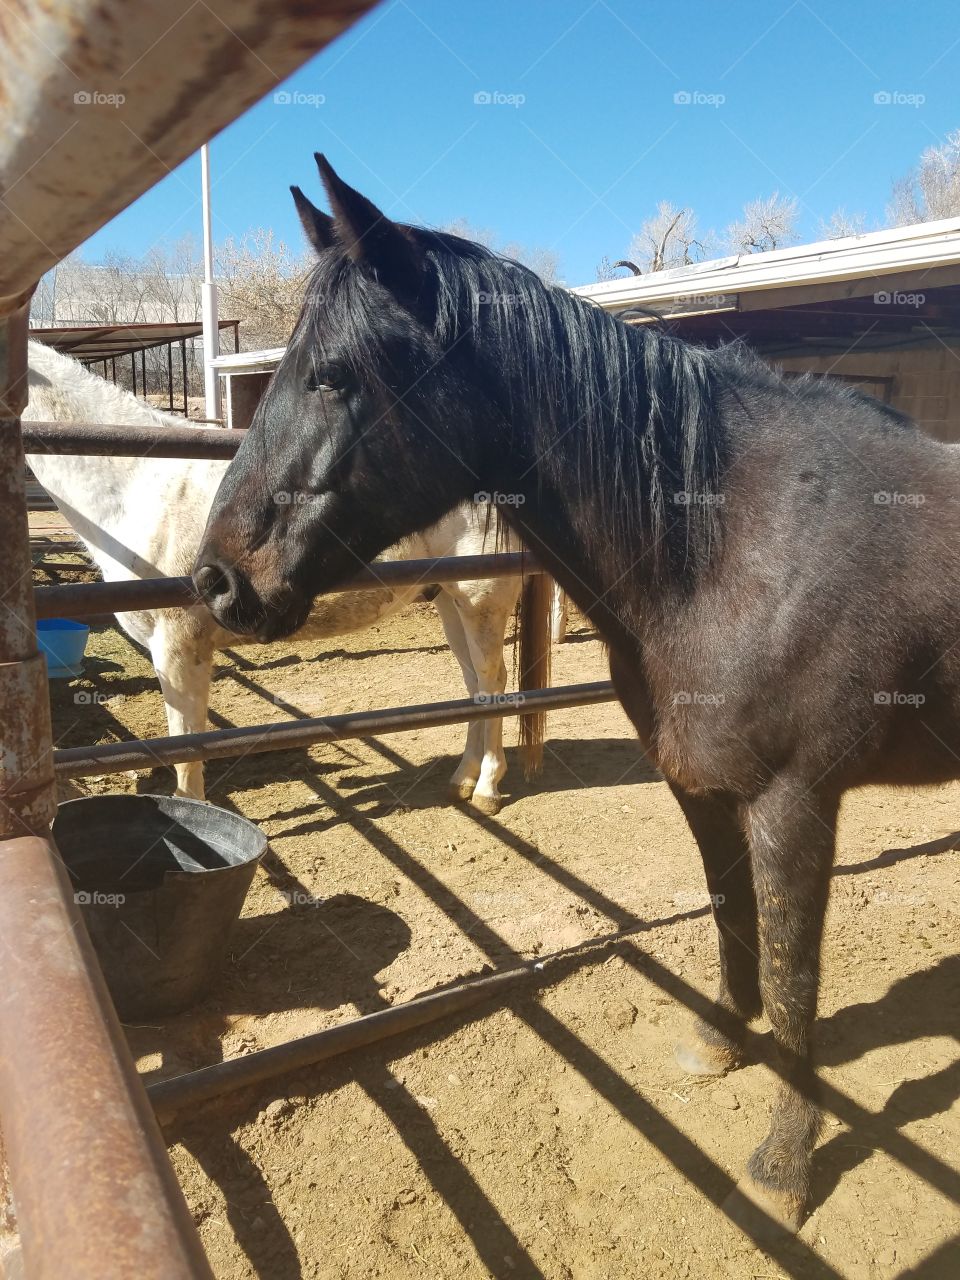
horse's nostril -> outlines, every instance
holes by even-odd
[[[225,602],[234,595],[234,586],[229,572],[214,564],[204,564],[197,568],[194,574],[194,583],[197,590],[202,597],[209,601]]]

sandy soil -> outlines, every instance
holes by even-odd
[[[611,705],[553,714],[544,776],[526,784],[511,746],[506,806],[496,819],[447,804],[444,789],[461,747],[459,727],[208,765],[209,796],[262,823],[272,846],[205,1004],[162,1025],[129,1027],[130,1044],[146,1077],[167,1076],[295,1037],[469,976],[566,951],[572,958],[545,971],[541,988],[199,1110],[168,1130],[174,1163],[218,1278],[545,1277],[552,1280],[636,1277],[960,1276],[960,1060],[956,1049],[960,1018],[960,855],[953,851],[960,785],[919,792],[865,791],[846,798],[827,935],[820,1043],[831,1108],[816,1164],[813,1211],[798,1239],[768,1256],[730,1225],[718,1207],[765,1129],[774,1079],[764,1063],[770,1037],[759,1025],[759,1061],[718,1082],[690,1079],[674,1063],[671,1050],[685,1023],[684,992],[711,990],[717,964],[697,851],[665,786],[646,766],[621,710]],[[425,604],[322,653],[315,645],[244,649],[237,661],[223,655],[211,705],[214,726],[463,696],[434,611]],[[93,634],[84,678],[53,688],[55,731],[64,745],[164,732],[161,701],[148,662],[112,627]],[[606,677],[599,644],[579,628],[556,654],[556,683]],[[80,781],[79,791],[171,789],[169,774]]]

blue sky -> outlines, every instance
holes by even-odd
[[[925,148],[960,126],[956,81],[960,28],[955,0],[838,0],[496,0],[467,4],[438,0],[388,0],[281,86],[292,101],[276,103],[270,95],[212,141],[215,238],[266,225],[296,244],[300,234],[287,187],[296,182],[320,202],[312,152],[324,150],[341,174],[394,217],[439,226],[461,217],[505,240],[554,248],[567,283],[592,281],[601,255],[622,256],[638,226],[661,199],[694,207],[702,229],[725,227],[749,199],[777,190],[800,199],[802,238],[815,238],[819,221],[839,206],[866,213],[869,225],[882,221],[892,179],[907,171]],[[82,252],[94,262],[110,249],[140,255],[156,242],[199,232],[199,158],[195,156],[93,237]],[[901,100],[878,105],[874,95],[887,93]]]

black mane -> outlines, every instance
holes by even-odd
[[[729,355],[694,346],[650,326],[631,326],[564,288],[548,286],[527,267],[452,234],[408,229],[422,247],[428,264],[432,333],[439,350],[456,353],[462,345],[494,371],[508,398],[501,408],[516,430],[529,433],[526,445],[544,480],[569,475],[571,460],[582,484],[598,503],[597,528],[622,547],[637,546],[640,535],[652,548],[650,562],[656,578],[674,580],[707,564],[722,531],[720,490],[726,452],[720,409],[722,390],[731,384]],[[316,345],[320,315],[326,332],[337,332],[340,349],[355,369],[382,368],[386,359],[378,341],[381,331],[370,312],[381,296],[343,254],[323,254],[309,282],[299,340]],[[642,502],[623,501],[626,494],[643,496]]]

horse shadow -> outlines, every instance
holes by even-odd
[[[242,918],[231,933],[229,955],[214,994],[187,1012],[147,1024],[124,1027],[134,1057],[162,1054],[162,1066],[142,1073],[145,1085],[224,1060],[222,1039],[238,1016],[265,1016],[293,1010],[330,1011],[352,1005],[361,1015],[383,1008],[386,1003],[376,975],[390,965],[410,944],[411,930],[398,914],[349,893],[317,901],[275,860],[265,868],[273,884],[289,895],[292,904],[280,912]],[[217,1143],[210,1143],[209,1126],[178,1118],[168,1127],[224,1195],[228,1220],[256,1275],[300,1275],[296,1245],[274,1203],[272,1189],[258,1166],[226,1125]],[[256,1047],[240,1039],[239,1052]]]

